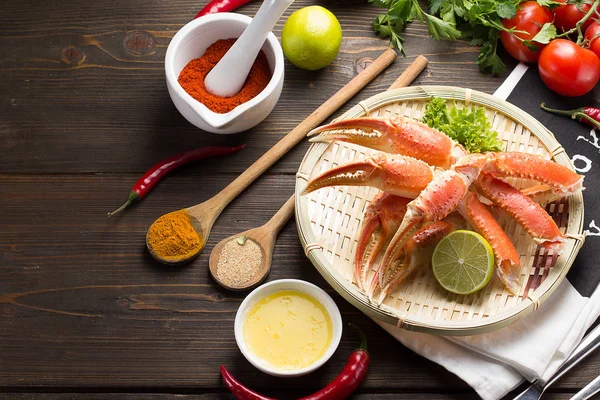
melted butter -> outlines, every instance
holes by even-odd
[[[317,300],[311,296],[297,291],[287,290],[273,293],[259,300],[248,313],[243,329],[245,341],[250,351],[274,369],[291,370],[299,369],[309,366],[323,357],[332,340],[332,325],[330,316],[324,306]]]

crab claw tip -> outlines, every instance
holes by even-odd
[[[318,143],[327,142],[331,140],[322,136],[312,136],[314,137],[310,137],[308,141],[311,143]],[[310,136],[310,133],[309,134]]]
[[[499,277],[509,291],[514,294],[518,294],[520,287],[520,280],[518,276],[515,272],[515,268],[518,266],[513,265],[511,261],[507,259],[508,260],[503,260],[497,269],[497,273]]]

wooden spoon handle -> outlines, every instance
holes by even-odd
[[[295,197],[293,194],[280,209],[276,213],[265,225],[269,227],[269,229],[273,234],[277,234],[293,214],[295,210]]]
[[[220,192],[203,204],[212,208],[215,220],[223,209],[240,193],[279,159],[304,138],[309,131],[315,128],[324,121],[392,63],[397,57],[395,51],[389,48],[370,65],[355,77],[341,89],[313,112],[295,128],[284,137],[232,182]],[[195,206],[187,210],[193,214]]]
[[[426,67],[428,63],[428,59],[420,54],[405,70],[388,89],[388,90],[405,87],[409,86]]]

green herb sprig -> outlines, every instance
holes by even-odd
[[[461,38],[461,32],[456,29],[455,22],[441,19],[431,14],[426,13],[421,7],[418,0],[368,0],[378,7],[387,9],[386,13],[378,16],[373,22],[373,28],[380,38],[390,38],[391,44],[399,49],[404,56],[405,54],[402,44],[404,39],[398,34],[406,28],[407,23],[417,20],[421,22],[426,22],[431,36],[437,40],[442,39],[455,40]]]
[[[431,97],[426,106],[425,112],[421,120],[423,123],[444,133],[465,147],[466,150],[471,153],[477,153],[489,151],[501,151],[503,146],[502,142],[498,137],[498,133],[492,129],[492,125],[486,115],[484,107],[465,107],[459,108],[455,106],[449,109],[444,99],[437,97]]]
[[[502,24],[501,19],[515,17],[517,5],[523,0],[429,0],[429,13],[425,12],[417,0],[368,0],[378,7],[387,9],[386,13],[375,18],[373,25],[375,32],[382,38],[390,38],[391,45],[397,47],[404,55],[403,40],[400,34],[410,22],[417,20],[421,22],[425,21],[430,35],[437,40],[441,39],[454,40],[461,39],[468,40],[471,45],[481,46],[480,53],[476,61],[481,71],[498,75],[505,71],[505,66],[497,54],[499,32],[504,31],[516,33],[515,29],[506,29]],[[538,0],[546,2],[553,0]]]

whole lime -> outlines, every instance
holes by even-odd
[[[338,20],[330,11],[320,6],[310,6],[298,10],[291,14],[284,25],[282,33],[282,45],[285,56],[297,67],[308,70],[318,70],[330,64],[336,57],[340,49],[342,37],[342,30]]]

